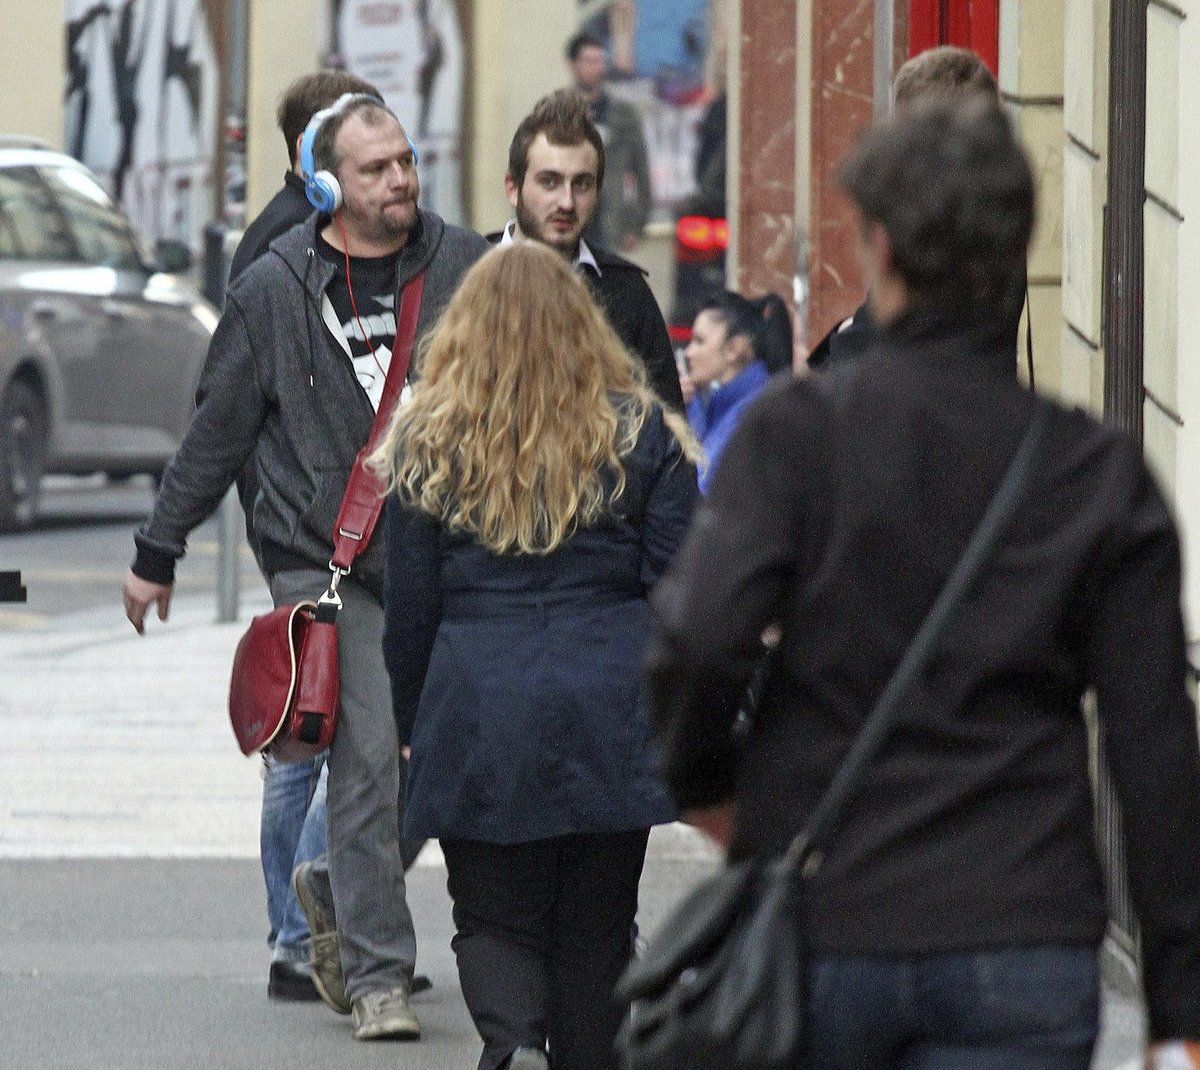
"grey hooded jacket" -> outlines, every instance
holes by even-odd
[[[135,574],[154,582],[172,582],[176,561],[185,554],[187,535],[213,512],[249,458],[255,461],[259,485],[251,522],[262,545],[264,571],[269,575],[288,568],[327,567],[331,555],[333,527],[355,457],[369,435],[375,414],[346,353],[322,319],[321,298],[338,268],[316,254],[316,235],[328,218],[316,216],[279,237],[232,285],[199,382],[196,413],[175,458],[166,469],[151,517],[136,536]],[[418,226],[398,256],[400,287],[423,269],[426,279],[416,342],[433,326],[467,269],[489,248],[482,237],[422,210]],[[377,594],[382,587],[383,549],[380,537],[357,558],[352,575]]]

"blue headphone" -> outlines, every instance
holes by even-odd
[[[306,127],[301,139],[300,153],[301,173],[307,198],[318,211],[332,215],[341,207],[343,200],[342,191],[338,179],[331,171],[315,171],[313,148],[316,136],[324,122],[357,101],[370,101],[386,107],[381,99],[373,95],[361,93],[345,93],[331,105],[315,113]],[[419,157],[416,148],[406,136],[415,163]]]

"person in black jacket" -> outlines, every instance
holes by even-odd
[[[404,833],[414,838],[438,836],[445,855],[457,933],[453,940],[464,997],[484,1042],[479,1070],[545,1070],[547,1045],[555,1070],[615,1070],[614,1039],[622,1017],[611,990],[627,962],[649,827],[675,817],[650,746],[648,709],[638,672],[650,628],[646,598],[682,540],[698,493],[694,458],[699,450],[682,417],[664,410],[646,386],[642,373],[565,261],[534,242],[492,251],[468,273],[430,342],[410,404],[399,410],[377,457],[398,495],[388,508],[384,651],[402,743],[412,746]]]
[[[902,702],[899,721],[807,882],[809,962],[806,1068],[1087,1070],[1098,1028],[1097,948],[1106,927],[1093,828],[1084,691],[1095,690],[1099,726],[1125,815],[1131,883],[1139,915],[1151,1041],[1200,1041],[1200,756],[1195,709],[1187,693],[1179,539],[1168,508],[1133,439],[1077,410],[1055,405],[1022,502],[978,582],[966,593],[924,675]],[[694,821],[726,838],[734,855],[781,851],[804,825],[983,515],[1039,402],[1016,378],[1004,302],[1024,263],[1035,210],[1032,171],[1004,113],[991,102],[911,108],[869,134],[843,168],[843,185],[857,209],[875,336],[865,357],[824,374],[775,383],[743,417],[673,569],[651,597],[660,631],[650,657],[650,677],[670,782]],[[780,626],[778,657],[744,750],[735,750],[729,727],[769,624]]]
[[[576,90],[563,89],[543,97],[519,125],[511,144],[504,188],[516,214],[501,233],[489,235],[489,241],[502,245],[525,239],[543,242],[569,259],[579,271],[623,343],[645,363],[651,387],[666,404],[680,412],[684,406],[675,359],[663,316],[647,283],[643,269],[606,249],[589,245],[582,237],[596,211],[605,174],[605,147],[600,134],[589,117],[585,100]]]

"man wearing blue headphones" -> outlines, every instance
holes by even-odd
[[[258,481],[251,520],[276,605],[318,598],[329,584],[333,528],[352,466],[370,431],[395,343],[397,311],[406,285],[419,274],[425,278],[415,341],[431,328],[468,267],[488,249],[484,239],[420,208],[415,153],[398,119],[376,97],[350,93],[312,118],[300,142],[306,193],[317,212],[281,236],[231,284],[199,385],[195,417],[174,460],[164,474],[152,516],[135,537],[138,553],[124,586],[125,613],[140,633],[151,605],[166,620],[177,561],[184,554],[187,536],[217,505],[246,463],[253,462]],[[382,651],[383,538],[370,541],[338,588],[344,605],[338,617],[341,699],[339,725],[328,755],[328,870],[309,864],[299,867],[293,883],[312,932],[312,979],[327,1004],[353,1016],[358,1039],[419,1038],[421,1026],[409,1003],[416,949],[400,847],[401,759]]]
[[[264,753],[260,851],[266,889],[272,956],[269,971],[268,996],[277,1000],[319,1000],[309,969],[310,949],[309,926],[291,884],[294,867],[326,854],[325,755],[302,762],[284,763]],[[373,85],[345,70],[322,69],[302,76],[291,83],[281,98],[276,114],[291,163],[282,187],[245,230],[230,265],[230,280],[236,280],[253,262],[266,253],[272,241],[306,219],[315,211],[307,196],[299,162],[301,138],[316,113],[331,106],[346,93],[379,94]],[[238,480],[238,493],[244,509],[248,541],[258,561],[260,556],[251,521],[258,488],[254,462],[250,462]],[[414,992],[428,986],[428,978],[414,978]]]

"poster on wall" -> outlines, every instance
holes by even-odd
[[[400,120],[418,152],[422,205],[458,225],[465,222],[463,187],[463,131],[466,69],[464,31],[469,15],[469,0],[331,0],[330,64],[342,67],[374,84]]]
[[[214,216],[220,70],[210,0],[67,0],[67,84],[65,102],[65,143],[67,151],[94,171],[148,241],[174,237],[198,249],[204,225]]]
[[[608,92],[632,103],[641,115],[649,159],[654,218],[664,219],[697,191],[698,179],[715,151],[720,150],[721,193],[723,200],[724,120],[726,37],[726,0],[579,0],[580,27],[605,43],[609,68]],[[721,146],[711,144],[715,132],[720,132]]]

